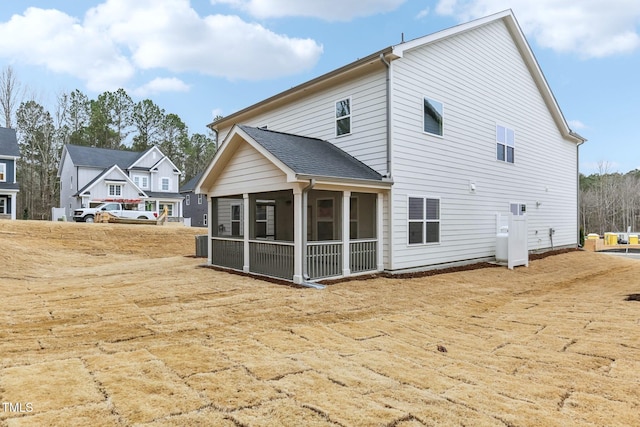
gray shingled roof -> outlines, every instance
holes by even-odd
[[[0,155],[10,156],[15,157],[19,157],[20,153],[15,130],[10,128],[4,128],[0,127]]]
[[[83,166],[101,168],[107,168],[117,164],[123,170],[127,169],[144,153],[138,152],[90,147],[67,144],[67,150],[75,166]]]
[[[286,165],[295,173],[301,175],[368,180],[382,181],[382,177],[379,173],[331,143],[320,139],[306,137],[259,128],[240,125],[238,126],[258,143]]]
[[[188,181],[183,185],[180,188],[180,193],[189,192],[195,191],[194,190],[196,185],[204,173],[202,171]]]

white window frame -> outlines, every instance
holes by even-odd
[[[242,225],[243,216],[242,207],[243,207],[242,203],[231,203],[230,208],[230,220],[231,228],[230,232],[231,236],[244,236],[244,231]],[[238,223],[238,234],[233,234],[233,227],[234,223]],[[238,211],[238,218],[236,221],[234,218],[234,208],[237,207]]]
[[[148,189],[149,187],[149,177],[145,175],[141,175],[137,174],[139,175],[133,175],[133,183],[141,189]]]
[[[172,217],[174,212],[174,203],[171,203],[159,202],[158,209],[159,207],[159,213],[162,214],[164,210],[164,207],[167,207],[167,216]]]
[[[123,189],[124,185],[122,184],[108,183],[107,186],[108,187],[107,192],[109,196],[117,197],[121,197],[123,192]]]
[[[7,164],[5,163],[0,163],[0,182],[6,182],[7,176],[6,169],[7,171]]]
[[[0,197],[0,214],[6,214],[7,206],[7,198],[5,197]]]
[[[201,205],[203,200],[203,194],[198,194],[198,205]]]
[[[495,131],[496,147],[495,145],[496,155],[496,160],[500,162],[511,164],[515,164],[515,146],[516,132],[513,127],[498,123],[496,123]],[[512,150],[511,161],[509,161],[509,147]],[[502,152],[502,159],[501,159],[498,152]]]
[[[203,214],[203,224],[204,226],[208,226],[208,214],[204,213],[206,214]]]
[[[412,195],[407,196],[407,246],[414,246],[438,245],[442,242],[441,227],[441,216],[442,207],[441,198],[436,196]],[[422,218],[418,219],[410,219],[410,199],[422,199]],[[422,223],[422,235],[421,242],[412,243],[409,241],[410,237],[409,226],[412,223]],[[427,224],[432,224],[437,222],[438,226],[438,240],[429,242],[427,239]],[[438,205],[437,218],[428,218],[427,215],[428,210],[427,205],[427,200],[438,200]]]
[[[168,177],[161,177],[160,180],[160,190],[164,192],[168,192],[171,191],[171,179]],[[165,187],[164,184],[166,181],[166,189],[163,187]]]
[[[328,198],[318,198],[316,201],[316,240],[320,241],[319,235],[320,235],[319,225],[325,223],[331,223],[332,233],[332,237],[327,241],[332,241],[335,240],[336,233],[335,220],[335,216],[336,202],[334,198],[330,197]],[[331,201],[331,212],[330,216],[320,216],[320,204],[325,201]],[[321,240],[326,241],[328,240]]]
[[[424,95],[422,99],[422,130],[424,134],[441,138],[445,137],[444,136],[444,113],[445,107],[444,103],[440,101],[429,96]],[[442,111],[440,112],[441,116],[440,130],[440,134],[431,132],[426,130],[425,125],[426,125],[425,120],[425,109],[424,105],[426,100],[439,103]]]
[[[521,216],[526,215],[527,210],[527,206],[526,203],[516,202],[510,202],[509,205],[509,210],[513,215],[517,216]]]
[[[353,132],[353,108],[352,97],[350,96],[335,101],[334,106],[335,133],[336,137],[341,137],[351,135]],[[349,128],[348,132],[344,133],[339,133],[338,130],[339,129],[338,124],[339,120],[349,119]],[[345,101],[349,102],[348,104],[349,113],[338,117],[338,104]]]
[[[185,199],[185,204],[186,206],[190,206],[190,194],[186,194]]]

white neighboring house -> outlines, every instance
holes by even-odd
[[[182,217],[182,197],[179,192],[179,182],[181,173],[171,160],[155,145],[143,152],[137,152],[89,147],[68,144],[63,147],[58,173],[60,181],[60,207],[65,209],[66,218],[72,218],[74,208],[91,207],[106,201],[114,201],[137,205],[139,210],[161,211],[166,207],[170,217]]]
[[[209,264],[286,279],[296,282],[385,270],[393,272],[440,267],[495,258],[499,215],[527,215],[527,247],[530,252],[578,245],[578,147],[586,140],[570,129],[511,10],[506,11],[384,49],[209,124],[223,142],[194,190],[209,196]]]

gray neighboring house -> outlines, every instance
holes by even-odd
[[[8,128],[0,128],[0,219],[16,219],[16,208],[17,194],[19,191],[19,185],[16,178],[17,172],[17,162],[20,156],[20,153],[15,130]]]
[[[208,227],[208,208],[206,194],[195,194],[195,186],[203,174],[199,173],[183,185],[180,189],[180,193],[183,198],[182,204],[183,214],[184,218],[191,218],[191,227]]]
[[[140,210],[162,211],[166,207],[170,217],[182,217],[182,197],[179,191],[179,183],[181,172],[169,158],[155,145],[143,152],[138,152],[89,147],[67,144],[63,149],[58,174],[60,181],[60,207],[64,208],[66,217],[71,219],[74,209],[85,207],[91,207],[106,201],[114,201],[134,205]]]

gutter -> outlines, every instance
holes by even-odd
[[[390,63],[385,59],[384,53],[380,53],[379,57],[381,61],[386,67],[386,127],[386,171],[385,178],[391,178],[391,104],[390,67]]]

